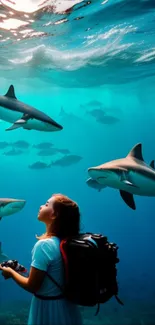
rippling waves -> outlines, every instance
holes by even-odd
[[[24,73],[24,78],[41,78],[45,81],[51,84],[63,87],[84,87],[97,86],[110,83],[114,84],[131,82],[143,78],[153,76],[155,72],[155,1],[143,0],[105,0],[99,1],[95,0],[89,1],[71,0],[49,1],[25,0],[25,2],[20,0],[4,0],[0,2],[0,42],[1,52],[0,61],[1,77],[3,74],[6,78],[22,78]]]

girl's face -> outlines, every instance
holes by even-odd
[[[44,222],[46,224],[50,224],[52,220],[52,218],[54,214],[54,210],[53,206],[55,199],[56,198],[52,197],[51,198],[47,200],[47,201],[44,205],[40,206],[40,207],[38,215],[38,220]]]

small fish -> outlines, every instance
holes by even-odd
[[[20,140],[13,143],[10,143],[10,144],[12,147],[24,149],[25,147],[25,149],[29,147],[31,145],[29,143],[23,140]]]
[[[5,142],[0,142],[0,149],[4,149],[9,146],[9,143],[4,141]]]
[[[88,114],[98,119],[100,119],[101,117],[101,119],[105,117],[105,112],[101,109],[97,108],[99,109],[94,109],[90,111],[87,111],[87,115]]]
[[[50,142],[44,142],[34,145],[33,146],[34,148],[42,150],[43,149],[49,149],[54,145]]]
[[[43,162],[38,161],[34,163],[33,164],[28,166],[30,169],[37,169],[35,170],[41,169],[45,169],[50,167],[51,165],[52,164],[47,164]]]
[[[37,153],[38,156],[49,156],[54,155],[59,152],[58,151],[56,148],[50,148],[48,149],[42,150]]]
[[[57,149],[57,151],[63,154],[67,154],[66,155],[70,153],[70,150],[66,149]]]
[[[118,123],[120,120],[117,118],[113,116],[107,115],[105,115],[105,116],[97,118],[96,121],[103,124],[110,124],[108,125]]]
[[[54,166],[54,165],[63,167],[78,163],[82,158],[81,156],[75,155],[69,155],[65,156],[53,162],[51,162],[51,165]]]
[[[64,110],[63,106],[62,105],[60,111],[59,115],[60,117],[70,123],[74,123],[74,121],[77,125],[77,121],[81,121],[80,122],[82,121],[81,117],[78,116],[74,114],[69,112],[69,113]]]
[[[60,116],[65,118],[66,116],[66,118],[74,116],[75,117],[72,113],[67,113],[64,109],[62,105],[60,111],[59,116]]]
[[[13,149],[7,152],[4,152],[3,155],[8,156],[15,156],[23,154],[23,151],[21,150],[17,150]]]
[[[97,100],[91,100],[93,101],[89,101],[89,102],[85,104],[81,104],[80,106],[83,107],[89,106],[92,107],[96,107],[94,106],[99,107],[103,106],[102,105],[102,102],[101,102]]]

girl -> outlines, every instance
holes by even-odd
[[[38,220],[42,222],[46,225],[46,232],[41,237],[37,237],[38,241],[34,246],[32,253],[32,260],[30,272],[28,278],[21,275],[9,267],[0,267],[2,271],[2,274],[6,279],[11,278],[20,286],[24,289],[34,294],[31,303],[28,322],[28,325],[82,325],[82,320],[78,306],[77,306],[64,298],[61,291],[56,284],[52,282],[47,273],[53,277],[59,285],[63,287],[64,280],[63,263],[59,246],[60,246],[60,240],[70,236],[78,235],[80,226],[80,214],[78,205],[68,197],[61,194],[55,194],[46,202],[46,204],[41,206],[38,215]],[[37,295],[42,295],[47,297],[51,297],[51,299],[44,300],[37,297]]]

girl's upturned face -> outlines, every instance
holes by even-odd
[[[46,202],[47,203],[41,206],[40,207],[38,214],[38,220],[43,222],[47,224],[50,224],[52,219],[52,217],[54,214],[54,210],[53,206],[55,198],[53,197],[52,197]]]

